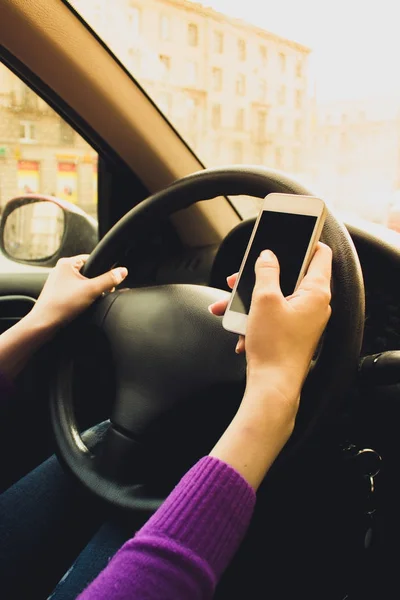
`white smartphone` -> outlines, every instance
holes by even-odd
[[[223,319],[223,327],[229,331],[240,334],[245,335],[248,315],[250,308],[252,294],[255,283],[255,263],[261,252],[265,249],[271,249],[278,258],[280,265],[280,283],[283,294],[286,297],[292,294],[298,286],[304,276],[313,255],[323,227],[326,215],[326,207],[323,201],[317,197],[273,193],[266,196],[256,222],[240,268],[238,277]]]

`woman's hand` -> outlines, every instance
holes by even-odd
[[[23,368],[32,355],[45,343],[50,340],[60,327],[72,320],[91,305],[98,296],[120,284],[125,278],[127,274],[127,269],[123,267],[116,268],[95,278],[89,279],[83,276],[80,272],[89,255],[81,255],[70,258],[62,258],[50,273],[41,293],[34,307],[26,316],[0,336],[0,368],[4,375],[13,379]]]
[[[288,379],[296,391],[300,390],[316,347],[330,316],[331,311],[330,304],[331,294],[330,287],[332,254],[329,246],[319,243],[306,275],[293,295],[284,298],[279,285],[279,264],[275,255],[267,250],[261,254],[255,266],[256,278],[248,320],[246,338],[240,335],[236,351],[242,353],[245,349],[248,366],[248,377],[262,373],[267,369],[270,375],[274,374],[274,379]],[[212,313],[221,317],[225,312],[229,298],[213,303],[209,308]],[[238,273],[227,277],[228,286],[233,289]]]
[[[56,328],[72,320],[91,305],[103,292],[110,291],[122,282],[127,275],[127,269],[123,267],[118,267],[92,279],[84,277],[80,272],[89,255],[80,255],[70,258],[63,258],[58,261],[56,267],[51,271],[40,295],[31,313],[32,317],[43,325]]]
[[[268,469],[292,433],[298,408],[301,389],[309,369],[312,357],[331,314],[330,302],[331,296],[330,288],[332,253],[328,247],[320,243],[311,262],[306,275],[293,295],[285,298],[280,290],[278,260],[272,252],[264,251],[255,264],[256,280],[246,330],[246,339],[239,339],[239,351],[246,350],[247,366],[247,381],[245,394],[239,410],[231,424],[211,453],[238,469],[253,487],[257,488]],[[225,311],[228,299],[211,305],[210,310],[213,314],[221,315]],[[233,287],[237,274],[228,279],[229,286]]]
[[[248,388],[259,384],[259,380],[268,377],[269,385],[275,387],[289,402],[298,397],[307,374],[315,350],[331,314],[330,302],[331,298],[330,282],[331,278],[332,252],[328,246],[319,244],[305,276],[294,294],[286,298],[282,294],[279,282],[279,265],[275,255],[268,251],[263,252],[256,263],[256,283],[253,293],[246,333],[246,353],[248,368]]]

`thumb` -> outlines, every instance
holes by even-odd
[[[270,297],[283,298],[280,286],[280,271],[278,259],[272,251],[268,250],[264,250],[256,261],[255,268],[256,281],[254,291],[265,297]]]
[[[128,271],[125,267],[118,267],[92,279],[91,281],[96,294],[99,295],[104,292],[109,291],[113,288],[117,286],[127,277]]]

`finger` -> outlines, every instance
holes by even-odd
[[[240,354],[244,352],[245,350],[245,340],[244,336],[240,335],[236,346],[235,351],[238,354]]]
[[[77,269],[79,271],[87,261],[90,255],[86,254],[82,254],[71,258],[73,268]]]
[[[226,299],[220,300],[212,304],[208,308],[209,312],[217,316],[223,316],[226,310],[230,298],[229,295]],[[234,273],[226,278],[229,288],[233,289],[237,279],[238,273]]]
[[[76,259],[83,260],[85,262],[87,261],[90,255],[88,254],[79,254],[79,255],[72,257],[72,260]]]
[[[89,256],[88,254],[82,254],[77,256],[69,257],[64,257],[58,260],[57,265],[58,268],[65,268],[70,269],[71,267],[79,271],[87,260]]]
[[[326,280],[330,281],[332,272],[332,252],[330,248],[326,245],[320,242],[319,242],[316,249],[315,253],[312,259],[308,268],[306,276],[308,280],[313,279],[321,279],[321,277],[325,278]]]
[[[238,275],[237,271],[236,273],[233,274],[227,277],[227,280],[226,278],[229,287],[230,287],[232,290],[236,282]]]
[[[225,313],[227,306],[229,302],[229,296],[226,298],[218,301],[212,304],[208,307],[209,312],[214,315],[217,316],[223,316]]]
[[[117,286],[127,277],[128,271],[125,267],[118,267],[90,280],[96,295],[100,295],[104,292],[109,291]]]
[[[264,250],[260,255],[256,262],[255,267],[256,280],[253,292],[253,296],[261,296],[265,299],[283,299],[279,281],[280,273],[279,263],[275,254],[269,250]]]

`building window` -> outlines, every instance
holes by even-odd
[[[211,118],[212,122],[212,127],[213,129],[217,129],[220,127],[221,123],[221,105],[219,104],[214,104],[212,107],[212,114]]]
[[[279,90],[278,93],[278,102],[280,105],[284,105],[286,101],[286,86],[284,85],[282,85]]]
[[[244,108],[238,108],[236,113],[235,126],[236,130],[239,131],[243,131],[244,129],[244,125],[245,113]]]
[[[187,61],[187,81],[188,85],[193,85],[191,86],[197,85],[198,79],[198,66],[197,62],[193,61]]]
[[[259,141],[261,141],[265,139],[266,133],[266,125],[267,115],[265,111],[258,111],[257,116],[257,137]]]
[[[166,92],[160,92],[157,99],[158,101],[158,106],[162,113],[163,113],[168,116],[171,114],[172,102],[172,97],[170,93]]]
[[[35,125],[33,122],[29,121],[21,121],[20,124],[19,137],[21,142],[32,142],[36,140],[36,132]]]
[[[277,121],[277,133],[279,134],[283,134],[284,130],[284,120],[283,118],[279,118]]]
[[[239,140],[233,141],[232,152],[233,163],[242,163],[243,161],[243,143]]]
[[[36,111],[38,108],[38,97],[36,93],[28,87],[29,86],[24,85],[23,90],[23,107],[29,110]]]
[[[198,99],[191,97],[186,97],[186,113],[188,133],[191,135],[190,139],[194,146],[197,142],[197,131],[199,112],[199,104]]]
[[[278,168],[278,169],[283,168],[283,148],[281,147],[276,147],[275,150],[275,167]]]
[[[222,89],[222,69],[215,67],[212,70],[212,80],[213,90],[216,91],[221,91]]]
[[[298,120],[295,121],[294,126],[294,131],[295,137],[297,140],[301,141],[302,135],[302,121],[298,119]]]
[[[295,105],[297,109],[298,109],[302,108],[303,100],[303,95],[301,90],[296,90],[295,97]]]
[[[267,92],[267,84],[265,79],[260,79],[259,82],[259,100],[261,103],[265,103],[266,102]]]
[[[187,137],[188,141],[195,151],[197,148],[199,139],[198,132],[199,105],[198,99],[191,97],[186,97],[186,118],[185,133]]]
[[[261,45],[259,48],[259,53],[262,65],[265,66],[267,62],[268,55],[267,52],[267,48],[265,45]]]
[[[298,59],[296,63],[296,76],[300,78],[303,76],[303,63],[301,59]]]
[[[191,97],[187,97],[186,99],[186,103],[187,113],[190,117],[195,118],[197,115],[196,110],[198,106],[198,102],[196,98]]]
[[[162,77],[164,80],[168,80],[170,75],[171,65],[171,59],[169,56],[165,55],[161,55],[160,54],[159,59],[161,66]]]
[[[280,52],[279,55],[279,64],[281,72],[284,73],[286,70],[286,55],[282,52]]]
[[[236,81],[236,94],[242,96],[246,95],[246,79],[244,74],[238,74]]]
[[[161,40],[165,41],[170,40],[170,18],[166,15],[161,15],[160,20],[160,36]]]
[[[189,46],[195,47],[198,46],[198,28],[197,24],[189,23],[188,28],[188,42]]]
[[[214,35],[214,51],[219,54],[223,54],[223,41],[224,43],[223,33],[215,30]]]
[[[246,59],[246,43],[243,39],[239,39],[238,42],[238,57],[239,61],[245,61]]]
[[[75,132],[74,131],[64,120],[60,120],[60,143],[64,145],[73,145],[74,141]]]
[[[131,6],[128,11],[127,16],[130,34],[135,37],[139,36],[141,27],[141,11],[139,7]]]
[[[22,82],[18,82],[18,83],[14,89],[10,90],[10,102],[11,106],[19,107],[25,110],[30,111],[38,111],[38,96],[29,88]]]

